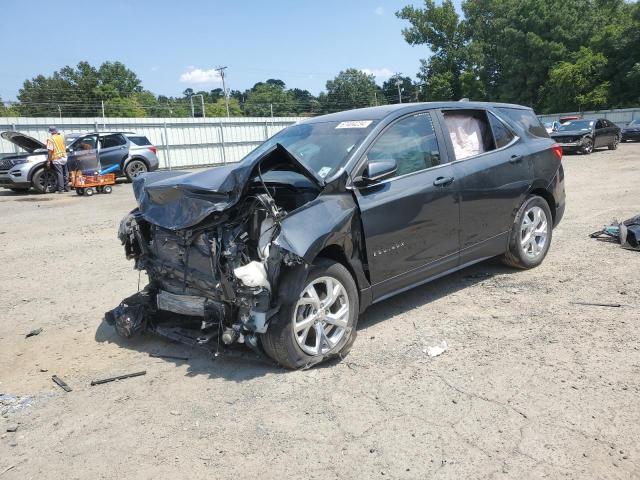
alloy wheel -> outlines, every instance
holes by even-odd
[[[543,209],[537,206],[533,206],[525,212],[521,223],[520,234],[520,240],[523,251],[526,256],[533,259],[541,255],[545,248],[548,236],[548,220],[546,214]]]
[[[590,154],[593,150],[593,143],[590,139],[586,140],[582,148],[583,153],[588,154]]]
[[[45,169],[38,179],[39,189],[41,192],[46,193],[55,192],[57,185],[57,179],[55,173],[49,169]]]
[[[324,355],[334,348],[344,336],[348,325],[350,308],[347,292],[343,284],[334,277],[325,276],[312,280],[302,292],[294,309],[293,326],[293,334],[299,347],[307,354],[311,356]]]
[[[142,174],[147,172],[147,168],[145,164],[138,160],[132,160],[127,166],[127,173],[130,178],[135,178]]]

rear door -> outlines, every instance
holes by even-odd
[[[128,153],[127,140],[122,134],[109,134],[107,135],[100,135],[100,149],[99,156],[102,169],[106,169],[115,165],[119,168],[123,160],[127,157]]]
[[[441,148],[443,141],[441,130],[433,121],[429,112],[425,111],[403,117],[395,121],[379,135],[368,150],[363,163],[356,171],[361,174],[369,161],[394,160],[399,168],[394,177],[366,187],[356,189],[355,193],[361,213],[374,298],[377,299],[423,280],[428,277],[457,266],[459,245],[458,241],[459,213],[457,186],[451,165],[447,163],[447,156]]]
[[[465,143],[465,132],[454,128],[447,120],[449,112],[460,118],[460,110],[442,111],[443,119],[450,133],[449,139],[456,158],[453,168],[460,192],[460,242],[461,246],[460,261],[463,264],[482,258],[491,257],[504,252],[510,227],[515,213],[524,199],[533,179],[532,160],[528,154],[526,142],[520,139],[508,122],[495,112],[482,109],[464,110],[464,114],[472,115],[475,119],[475,129],[465,131],[482,139],[477,151],[463,150],[458,146]],[[457,142],[458,147],[452,146]]]

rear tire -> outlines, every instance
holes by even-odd
[[[131,182],[134,178],[147,172],[148,168],[145,162],[137,159],[133,159],[126,164],[125,169],[125,174],[127,179]]]
[[[112,187],[110,186],[104,186],[103,189],[103,193],[108,194],[112,193]]]
[[[292,303],[283,305],[278,313],[272,320],[266,333],[260,337],[266,354],[279,364],[288,369],[297,369],[311,366],[337,356],[341,357],[346,355],[355,341],[357,324],[359,313],[359,298],[355,282],[349,271],[341,264],[331,260],[319,258],[309,272],[307,278],[299,287],[299,293]],[[330,287],[333,295],[326,295]]]
[[[621,139],[617,136],[615,136],[613,142],[608,145],[608,149],[611,150],[615,150],[618,148],[618,144],[620,140]]]
[[[76,188],[75,190],[77,195],[82,196],[84,193],[84,188]]]
[[[503,263],[509,266],[522,269],[529,269],[538,266],[545,258],[551,244],[553,221],[550,209],[545,199],[536,195],[530,195],[525,200],[516,214],[510,233],[508,249],[502,258]]]
[[[32,180],[32,184],[35,191],[42,194],[47,193],[51,193],[55,191],[57,187],[57,181],[56,176],[52,169],[41,167],[33,174]]]

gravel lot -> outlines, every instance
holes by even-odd
[[[513,271],[492,260],[415,289],[370,308],[359,322],[358,338],[350,355],[343,361],[305,371],[289,372],[258,362],[250,353],[213,359],[210,354],[148,336],[126,343],[101,321],[103,313],[136,290],[138,278],[116,237],[117,224],[134,205],[130,184],[117,185],[113,194],[82,198],[73,194],[37,196],[0,193],[0,237],[4,259],[0,277],[0,394],[0,479],[223,478],[640,478],[640,254],[587,236],[611,221],[640,213],[640,144],[622,144],[618,150],[564,158],[568,205],[564,220],[555,231],[550,253],[542,267],[529,271]],[[147,376],[91,387],[90,380],[146,369]],[[434,359],[425,354],[425,348],[447,340],[450,350]],[[51,382],[53,373],[63,378],[74,390],[67,394]],[[577,305],[574,301],[620,303],[620,308]],[[152,358],[153,353],[189,356],[187,361]],[[27,331],[42,327],[40,335],[25,339]]]

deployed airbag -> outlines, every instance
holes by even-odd
[[[469,115],[446,113],[445,120],[454,149],[455,155],[458,160],[483,153],[485,150],[483,142],[483,122],[477,118]]]

